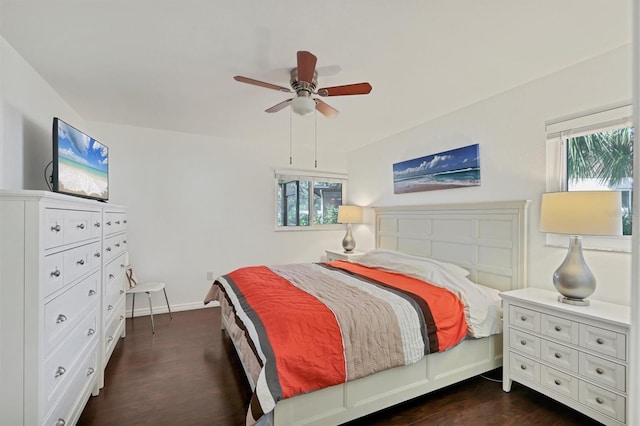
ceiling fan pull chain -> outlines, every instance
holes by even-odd
[[[293,113],[291,109],[290,110],[290,150],[289,155],[290,165],[292,165],[292,117]]]
[[[317,113],[315,109],[314,111],[314,139],[315,137],[314,144],[314,167],[317,168]]]

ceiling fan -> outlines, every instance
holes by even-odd
[[[265,110],[265,112],[274,113],[279,111],[290,105],[293,111],[300,115],[307,115],[315,109],[328,117],[336,117],[340,112],[318,98],[312,98],[312,94],[324,97],[331,96],[360,95],[369,94],[373,87],[367,82],[321,88],[316,91],[317,83],[317,74],[316,67],[317,57],[308,51],[297,51],[297,67],[291,70],[291,88],[281,86],[241,76],[234,76],[235,81],[259,86],[287,93],[295,93],[294,97],[279,103]]]

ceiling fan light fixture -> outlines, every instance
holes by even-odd
[[[291,107],[293,111],[297,114],[302,115],[307,115],[315,110],[316,104],[314,100],[309,96],[300,96],[300,95],[293,98],[291,102]]]

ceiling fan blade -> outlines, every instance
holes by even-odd
[[[307,51],[297,51],[297,70],[298,80],[306,82],[312,85],[317,59],[317,57],[311,53]]]
[[[236,76],[232,77],[237,81],[240,82],[254,85],[284,92],[292,93],[292,91],[288,88],[265,82],[241,76]]]
[[[329,87],[318,89],[317,93],[321,96],[333,96],[356,95],[361,95],[371,93],[372,87],[367,81],[362,83],[358,83],[346,85]]]
[[[331,118],[335,117],[339,115],[339,111],[326,103],[319,99],[314,99],[314,100],[316,104],[316,109],[324,115],[330,118]]]
[[[275,105],[265,110],[265,112],[272,113],[278,112],[279,111],[290,105],[292,98],[287,100],[286,100]]]

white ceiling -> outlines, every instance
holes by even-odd
[[[289,70],[296,65],[296,50],[309,50],[318,57],[319,87],[368,81],[374,86],[370,95],[322,98],[342,113],[332,120],[318,114],[318,137],[332,149],[351,150],[631,42],[631,0],[326,0],[313,2],[301,0],[244,1],[240,0],[40,0],[0,0],[0,33],[84,119],[262,142],[289,137],[289,109],[270,115],[263,110],[291,96],[285,93],[236,82],[231,78],[237,74],[289,87]]]

